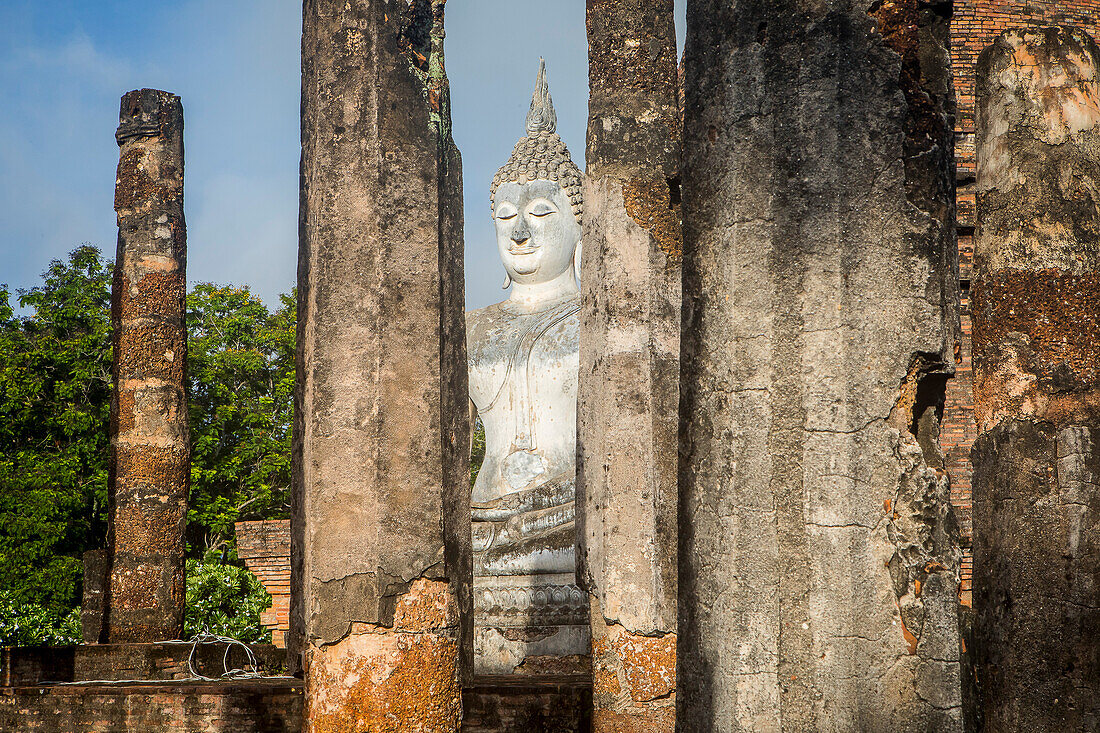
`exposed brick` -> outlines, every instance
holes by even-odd
[[[956,165],[959,184],[957,203],[958,208],[960,277],[963,285],[963,336],[955,379],[949,382],[941,438],[952,480],[952,499],[959,517],[966,556],[962,569],[961,598],[968,603],[971,585],[970,565],[971,519],[971,467],[969,459],[970,448],[976,437],[972,394],[970,327],[968,293],[973,253],[972,236],[974,202],[972,181],[975,175],[975,69],[978,56],[1004,29],[1053,25],[1074,25],[1087,31],[1095,37],[1100,33],[1100,0],[956,0],[951,27],[952,65],[958,109],[956,120]]]

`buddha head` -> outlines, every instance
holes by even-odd
[[[548,283],[568,275],[575,277],[579,271],[583,193],[583,177],[556,131],[556,116],[545,78],[545,63],[541,59],[535,90],[526,123],[526,135],[517,142],[508,161],[496,174],[491,185],[490,200],[500,258],[507,274],[504,288],[512,282],[527,284]]]

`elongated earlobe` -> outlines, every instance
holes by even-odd
[[[508,289],[512,283],[512,281],[509,273],[506,272],[504,281],[502,285],[502,289]]]
[[[575,276],[578,282],[580,282],[581,276],[581,266],[582,258],[583,240],[577,243],[574,253],[573,260],[573,267]]]

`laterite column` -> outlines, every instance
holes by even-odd
[[[980,57],[977,74],[977,216],[973,326],[976,419],[980,433],[973,449],[975,647],[982,713],[986,732],[1100,729],[1100,79],[1100,49],[1085,32],[1067,27],[1004,32]]]
[[[146,89],[129,92],[122,99],[116,139],[121,149],[114,197],[119,230],[112,293],[112,320],[114,353],[109,470],[109,532],[110,564],[105,635],[110,643],[151,642],[180,638],[183,630],[185,584],[184,535],[190,479],[190,453],[186,377],[186,237],[183,207],[183,110],[179,97],[164,91]]]
[[[443,65],[443,0],[306,0],[303,19],[302,153],[298,293],[298,336],[292,525],[292,652],[300,651],[304,662],[306,731],[456,731],[461,717],[461,677],[470,669],[470,538],[467,391],[463,297],[461,161],[450,135],[449,93]]]
[[[876,3],[842,0],[689,0],[685,68],[683,328],[681,360],[677,725],[683,731],[961,731],[962,725],[958,615],[959,545],[937,438],[945,391],[959,337],[951,115],[954,102],[946,43],[951,3],[910,0]]]
[[[594,683],[595,731],[672,731],[675,724],[676,591],[676,441],[678,400],[681,238],[679,205],[680,121],[672,0],[640,3],[623,0],[597,0],[587,4],[590,92],[581,288],[583,293],[578,412],[578,498],[579,576],[589,592]]]

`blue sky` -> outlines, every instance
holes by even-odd
[[[121,95],[132,88],[155,87],[179,94],[184,102],[186,166],[185,212],[188,226],[188,281],[248,285],[271,305],[294,285],[297,241],[301,4],[299,0],[191,0],[156,2],[128,0],[2,0],[0,12],[0,280],[13,288],[33,286],[49,262],[88,241],[113,258],[116,232],[112,200],[118,150],[113,138]],[[587,56],[583,0],[449,0],[447,12],[447,63],[452,89],[454,135],[464,158],[467,308],[479,307],[501,299],[502,270],[496,255],[487,202],[489,181],[521,134],[540,55],[545,57],[561,133],[578,164],[582,164],[587,110]],[[684,0],[677,0],[677,25],[682,45]]]

